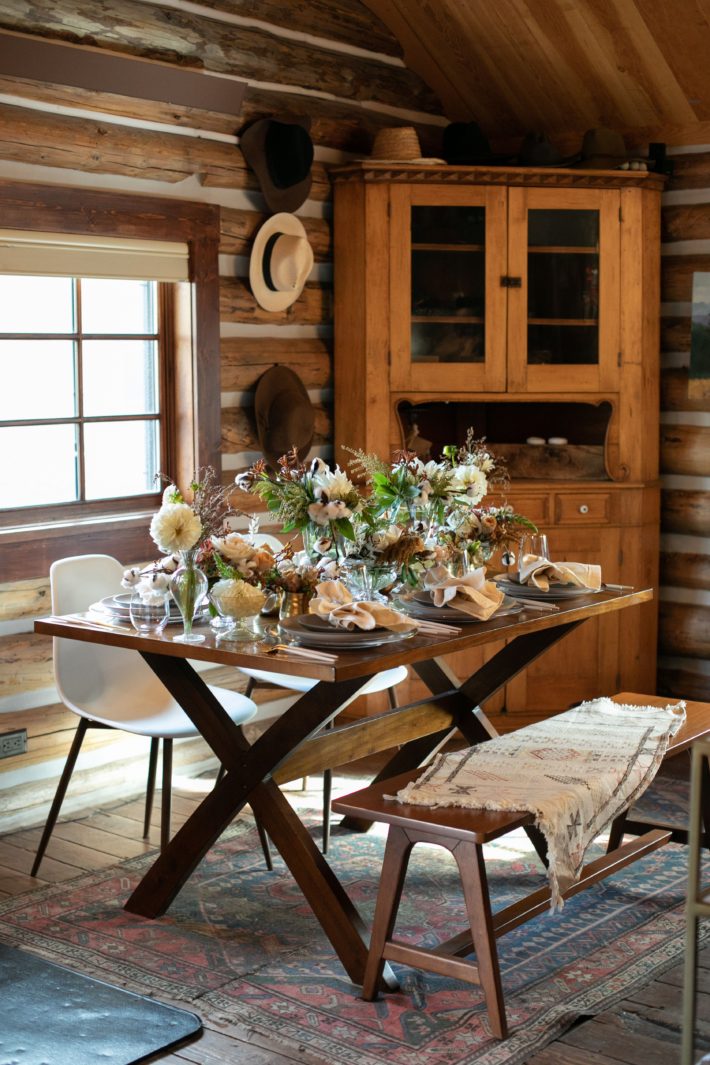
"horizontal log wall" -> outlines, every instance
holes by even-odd
[[[710,701],[710,483],[710,401],[688,397],[692,280],[694,271],[710,271],[710,151],[678,147],[673,154],[675,173],[664,194],[662,217],[662,304],[661,455],[662,519],[659,621],[659,691],[666,694]]]
[[[431,91],[404,67],[398,42],[359,0],[306,0],[295,7],[280,0],[207,0],[200,15],[189,2],[144,3],[137,0],[0,0],[0,29],[235,77],[248,83],[241,115],[235,116],[140,99],[140,84],[134,96],[95,92],[23,78],[0,78],[0,178],[166,196],[221,205],[221,370],[223,477],[226,483],[260,455],[252,411],[253,390],[260,375],[273,364],[287,364],[300,374],[317,412],[313,454],[331,457],[332,421],[332,242],[327,165],[368,153],[378,128],[415,121],[425,154],[438,154],[442,119]],[[0,733],[26,727],[29,738],[28,754],[0,761],[0,830],[42,821],[77,720],[58,703],[53,683],[50,639],[33,634],[33,618],[49,611],[47,578],[0,585]],[[300,300],[281,314],[267,313],[256,304],[248,285],[248,259],[254,235],[270,214],[239,148],[238,130],[247,122],[266,114],[309,114],[316,153],[310,197],[299,211],[314,252],[315,268]],[[67,802],[90,804],[96,799],[143,789],[147,741],[97,731],[91,735]],[[187,741],[176,752],[178,765],[194,772],[215,761],[201,741]],[[220,676],[219,683],[240,687],[241,681]],[[248,496],[236,500],[246,509],[256,509]]]

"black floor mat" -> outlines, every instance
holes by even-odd
[[[131,1065],[158,1051],[175,1045],[201,1030],[201,1021],[194,1013],[157,1002],[150,998],[132,993],[45,961],[18,949],[0,945],[0,1065],[95,1065],[102,1060],[117,1065]]]

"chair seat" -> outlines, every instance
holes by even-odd
[[[79,714],[93,721],[114,727],[118,726],[124,731],[134,734],[165,739],[173,739],[197,736],[199,732],[181,707],[171,699],[156,677],[157,695],[163,697],[145,701],[145,705],[134,705],[132,717],[126,717],[125,707],[114,718],[111,713],[111,701],[104,692],[96,713],[92,712],[91,703],[78,707],[73,707]],[[256,715],[257,707],[254,701],[239,693],[220,687],[208,686],[234,723],[241,724],[248,722]]]
[[[239,667],[241,672],[255,680],[302,693],[310,691],[318,682],[314,679],[297,676],[281,672],[273,672],[246,667]],[[372,694],[386,690],[399,684],[407,678],[407,670],[405,666],[401,666],[386,670],[374,675],[364,688],[361,694]]]

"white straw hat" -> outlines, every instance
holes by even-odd
[[[277,311],[284,310],[296,301],[300,295],[313,266],[314,256],[303,225],[297,217],[288,213],[278,213],[267,220],[259,230],[254,240],[250,257],[249,278],[253,294],[260,306],[267,310]]]

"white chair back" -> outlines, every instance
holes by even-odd
[[[62,701],[79,715],[142,732],[147,721],[174,706],[173,700],[143,660],[132,651],[73,640],[55,638],[53,650],[55,680]],[[122,566],[116,559],[106,555],[84,555],[65,558],[54,562],[50,568],[50,588],[53,613],[61,615],[84,611],[95,602],[121,591]]]

